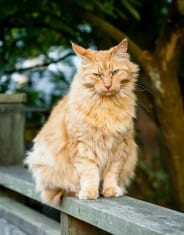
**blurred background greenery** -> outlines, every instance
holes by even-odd
[[[138,98],[136,126],[137,132],[136,136],[139,147],[139,162],[135,179],[128,195],[165,206],[178,209],[184,211],[184,112],[183,108],[184,82],[184,0],[178,0],[96,0],[69,0],[65,1],[49,0],[36,1],[32,0],[0,0],[0,93],[16,93],[23,92],[27,93],[28,99],[26,107],[26,127],[25,136],[26,146],[29,147],[32,139],[47,118],[53,105],[67,93],[73,76],[79,63],[71,48],[71,40],[85,47],[96,49],[107,49],[127,37],[129,44],[129,51],[133,60],[140,65],[141,70],[136,89]]]

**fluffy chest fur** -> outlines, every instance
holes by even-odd
[[[76,98],[76,102],[73,102],[74,98],[73,96],[69,97],[70,116],[68,122],[69,133],[71,133],[72,139],[75,139],[77,149],[76,152],[81,156],[87,156],[96,161],[99,168],[103,171],[110,165],[112,161],[117,160],[121,160],[125,159],[124,148],[124,141],[131,131],[133,137],[132,129],[133,131],[133,120],[135,113],[135,97],[133,94],[127,99],[123,99],[119,97],[96,97],[97,100],[95,102],[95,97],[89,99],[89,97],[81,97]]]
[[[69,117],[70,121],[75,123],[82,130],[87,130],[90,128],[95,131],[99,131],[102,134],[116,135],[116,134],[125,132],[130,123],[135,116],[135,104],[136,98],[132,91],[128,97],[123,98],[119,95],[109,96],[100,96],[92,94],[87,94],[86,95],[84,91],[79,97],[77,90],[81,89],[74,87],[71,91],[68,102],[69,110]]]

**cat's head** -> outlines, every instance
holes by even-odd
[[[113,47],[108,50],[101,51],[86,49],[76,44],[72,43],[72,47],[76,54],[80,56],[82,60],[81,66],[78,78],[80,83],[85,87],[92,91],[104,96],[105,95],[112,95],[124,93],[128,89],[133,89],[138,70],[138,66],[129,61],[129,55],[127,52],[128,44],[126,39],[123,39],[117,46]]]

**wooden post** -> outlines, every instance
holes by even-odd
[[[26,94],[0,94],[0,165],[2,165],[21,164],[24,158],[24,125],[25,121],[24,114],[23,104],[26,100]]]
[[[61,214],[61,235],[110,235],[110,233],[108,233],[90,224],[84,222],[69,215],[62,213]]]

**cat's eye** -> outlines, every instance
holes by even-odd
[[[115,75],[119,73],[119,69],[117,69],[113,71],[112,74],[113,75]]]
[[[97,77],[101,77],[101,74],[95,73],[93,73],[93,76]]]

